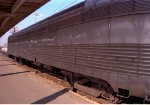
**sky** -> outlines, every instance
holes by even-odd
[[[83,1],[86,1],[84,0],[52,0],[50,1],[34,12],[27,17],[19,23],[16,25],[15,26],[15,27],[19,27],[19,30],[21,30],[33,24],[35,24],[35,20],[36,18],[36,22],[37,22],[46,18],[65,9],[77,4]],[[7,44],[7,40],[10,35],[11,35],[10,30],[4,34],[0,39],[0,46],[3,46],[6,42]],[[36,16],[33,14],[35,14],[37,13],[41,16],[37,16],[37,19]]]

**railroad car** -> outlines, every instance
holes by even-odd
[[[114,97],[121,97],[125,98],[136,97],[141,97],[145,101],[149,101],[150,91],[150,0],[87,0],[67,9],[62,11],[22,30],[9,37],[8,42],[8,52],[9,56],[14,58],[18,60],[22,60],[27,62],[38,63],[42,66],[46,65],[51,67],[58,72],[61,72],[74,87],[91,95],[97,97],[101,97],[115,101]]]

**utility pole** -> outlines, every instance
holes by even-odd
[[[19,31],[19,27],[14,26],[10,31],[10,33],[14,34],[15,33]]]
[[[40,14],[38,13],[34,13],[36,14],[32,14],[35,15],[35,24],[37,21],[38,16],[40,16]]]

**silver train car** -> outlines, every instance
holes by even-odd
[[[150,0],[86,0],[86,1],[72,7],[54,15],[31,26],[9,37],[8,42],[8,53],[10,57],[14,57],[17,59],[22,59],[26,61],[30,61],[35,62],[57,68],[73,83],[73,86],[87,92],[87,93],[97,97],[101,96],[110,99],[115,95],[121,97],[128,98],[132,96],[140,97],[148,101],[150,94]],[[93,92],[90,92],[88,89],[93,89]]]

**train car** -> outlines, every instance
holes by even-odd
[[[114,100],[114,96],[127,98],[132,97],[140,97],[144,100],[149,100],[150,92],[150,24],[150,0],[86,0],[86,1],[72,7],[54,15],[31,26],[9,37],[8,42],[8,52],[9,56],[18,59],[22,59],[26,61],[30,61],[35,62],[57,68],[62,72],[73,85],[75,88],[85,92],[96,97],[101,97],[109,99],[113,101]]]

